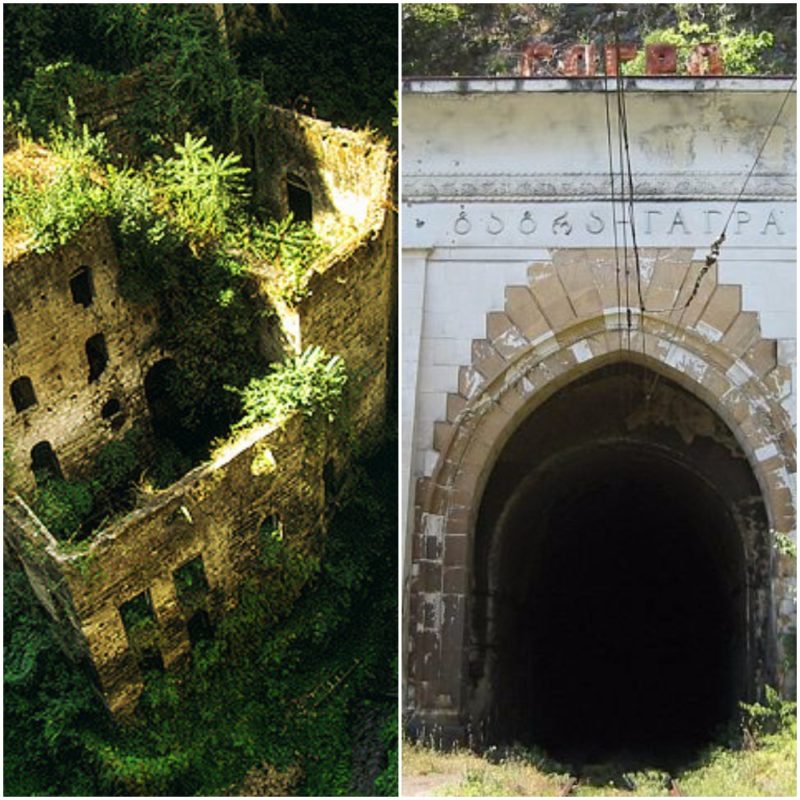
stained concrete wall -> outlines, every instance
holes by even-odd
[[[572,379],[604,357],[627,358],[646,349],[649,366],[681,378],[731,426],[756,472],[774,530],[795,537],[795,215],[795,100],[788,79],[668,79],[626,81],[626,99],[635,199],[633,218],[640,250],[642,282],[648,313],[643,337],[634,283],[629,301],[617,295],[615,253],[634,275],[630,212],[621,208],[614,83],[609,97],[615,180],[610,182],[603,80],[497,79],[407,81],[403,100],[402,482],[405,542],[406,709],[431,723],[465,727],[466,646],[465,633],[476,506],[497,453],[520,419],[560,381]],[[776,557],[763,590],[772,596],[769,622],[785,637],[796,628],[794,561]],[[698,296],[684,316],[675,310],[690,294],[710,247],[734,209],[718,265],[702,279]],[[735,210],[734,204],[771,123],[785,98],[785,109]],[[786,653],[777,653],[774,665],[789,694],[795,680]],[[633,308],[632,337],[620,346],[619,331],[626,330],[626,306]]]
[[[125,433],[134,421],[147,413],[143,387],[145,371],[164,354],[159,348],[148,346],[156,325],[154,309],[127,303],[117,290],[118,263],[107,224],[102,220],[89,221],[68,245],[51,254],[26,253],[4,266],[4,308],[12,313],[18,337],[16,343],[4,345],[4,438],[12,469],[5,475],[6,485],[29,491],[34,486],[30,451],[37,442],[49,441],[67,478],[75,475],[102,444]],[[108,364],[98,379],[90,383],[85,341],[97,333],[104,335],[108,353]],[[89,307],[74,302],[70,288],[70,277],[84,265],[90,268],[94,295]],[[18,413],[11,402],[10,385],[23,375],[31,379],[38,403]],[[103,420],[100,409],[112,398],[121,403],[120,415]]]

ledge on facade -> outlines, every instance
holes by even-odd
[[[588,77],[536,77],[524,78],[515,76],[499,77],[408,77],[403,80],[403,94],[480,94],[590,92],[614,91],[617,87],[617,78],[601,76]],[[631,76],[623,79],[623,90],[634,92],[698,92],[721,91],[746,92],[783,92],[789,90],[794,79],[790,76],[671,76]]]

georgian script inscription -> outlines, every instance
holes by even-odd
[[[487,217],[471,219],[469,211],[462,209],[454,220],[452,230],[461,237],[482,230],[494,237],[499,236],[509,225],[525,236],[534,236],[539,230],[547,230],[557,237],[567,239],[575,232],[583,231],[591,236],[599,236],[607,231],[613,232],[613,224],[617,225],[619,235],[625,227],[629,233],[633,227],[640,236],[664,236],[678,239],[696,234],[717,235],[725,224],[728,215],[720,209],[703,209],[690,215],[679,208],[663,209],[645,208],[636,210],[632,226],[629,218],[620,212],[598,210],[584,211],[568,210],[558,213],[545,213],[540,210],[526,210],[518,212],[493,212]],[[728,235],[752,234],[785,236],[787,227],[783,209],[760,208],[758,214],[744,208],[736,208],[728,224]]]

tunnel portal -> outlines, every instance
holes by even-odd
[[[733,718],[738,700],[753,696],[756,664],[763,666],[768,643],[769,550],[766,512],[750,465],[730,431],[709,407],[675,383],[633,363],[615,363],[596,370],[557,392],[519,425],[496,462],[483,495],[476,525],[471,621],[470,675],[473,718],[481,719],[490,743],[518,741],[543,747],[557,756],[589,760],[623,752],[666,758],[709,741],[717,726]]]

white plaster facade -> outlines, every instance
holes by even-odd
[[[488,79],[408,81],[403,88],[402,436],[403,506],[408,521],[414,479],[431,474],[437,454],[432,446],[434,421],[445,419],[446,394],[458,390],[458,367],[469,363],[472,340],[484,337],[486,313],[503,309],[505,287],[524,283],[529,264],[549,257],[549,248],[614,246],[603,81],[563,79]],[[693,247],[703,259],[729,213],[790,82],[783,79],[746,79],[644,78],[631,83],[626,94],[635,200],[635,225],[639,247]],[[791,96],[734,213],[720,260],[720,282],[741,285],[744,309],[758,312],[763,336],[779,341],[779,359],[793,369],[792,390],[783,403],[795,421],[796,299],[795,97]],[[609,83],[613,148],[616,144],[614,80]]]
[[[487,313],[504,311],[509,288],[529,283],[531,264],[552,262],[555,250],[614,248],[615,243],[633,259],[630,224],[622,221],[615,81],[566,79],[430,79],[405,82],[402,107],[401,438],[405,587],[418,576],[412,553],[418,480],[434,477],[442,455],[435,442],[436,424],[448,421],[448,394],[466,393],[459,381],[473,357],[473,340],[487,339]],[[777,340],[777,359],[787,377],[777,396],[796,431],[796,103],[789,79],[739,78],[646,78],[626,80],[625,96],[635,199],[633,218],[645,278],[649,279],[660,254],[676,247],[694,250],[692,261],[702,262],[732,212],[719,260],[718,283],[741,287],[741,310],[757,313],[762,338]],[[744,185],[766,133],[785,99],[785,105],[750,179]],[[615,174],[612,202],[606,117],[608,103]],[[783,615],[794,579],[786,576],[777,591]],[[711,342],[723,334],[708,330]],[[794,473],[787,477],[795,496]]]

